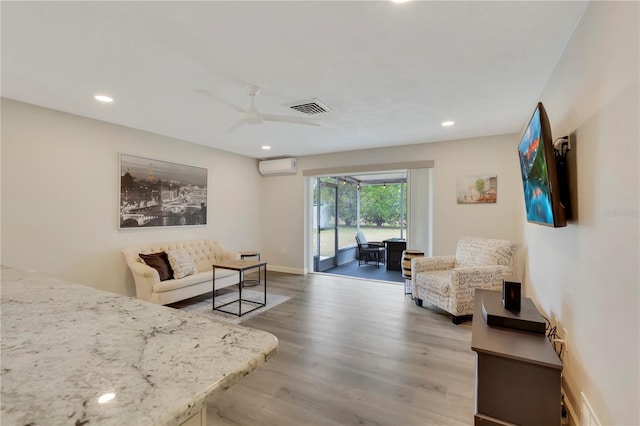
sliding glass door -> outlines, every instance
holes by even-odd
[[[314,271],[322,272],[348,262],[355,260],[357,253],[355,235],[361,229],[370,241],[381,241],[392,238],[404,238],[406,222],[406,179],[404,174],[398,177],[394,175],[392,180],[387,174],[383,178],[375,179],[370,176],[356,176],[322,177],[313,179],[313,237]]]
[[[338,186],[335,178],[323,177],[314,180],[314,246],[314,270],[321,272],[334,267],[337,265],[336,256],[338,244],[338,235],[337,220],[338,214],[337,210],[338,204]]]

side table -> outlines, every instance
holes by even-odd
[[[404,239],[396,238],[391,238],[381,241],[385,244],[386,250],[386,270],[389,271],[393,270],[397,271],[401,271],[402,253],[406,248],[406,242]]]
[[[418,250],[408,250],[410,249],[402,251],[402,274],[405,279],[405,294],[413,294],[412,271],[411,259],[415,258],[420,257],[425,257],[424,251]]]
[[[260,261],[260,252],[256,251],[242,251],[238,252],[240,253],[241,260],[244,260],[249,257],[257,257],[257,260]],[[258,273],[259,275],[258,280],[248,280],[244,281],[244,287],[252,287],[260,284],[261,278],[261,271],[259,267],[258,269]]]
[[[510,425],[515,424],[523,426],[561,425],[561,383],[562,363],[546,336],[487,325],[483,315],[483,298],[502,298],[499,291],[476,289],[475,296],[471,342],[471,349],[476,352],[475,391],[475,425]]]
[[[267,290],[267,283],[266,262],[243,260],[230,260],[212,265],[213,271],[213,309],[241,317],[245,314],[261,307],[266,306]],[[216,268],[232,270],[238,272],[239,279],[238,290],[238,298],[226,303],[216,306],[215,301],[216,297],[215,276],[215,272]],[[264,274],[259,275],[264,277],[264,293],[262,302],[257,302],[253,300],[246,299],[242,297],[242,291],[244,287],[244,276],[245,272],[257,268],[259,271],[264,268]],[[226,310],[222,308],[235,303],[239,304],[237,312]],[[242,302],[249,303],[252,308],[243,312],[242,307]]]

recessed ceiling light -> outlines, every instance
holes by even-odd
[[[390,0],[394,3],[405,3],[411,0]]]
[[[94,98],[100,102],[109,103],[113,102],[113,98],[110,97],[105,95],[95,95]]]
[[[102,404],[107,403],[115,398],[115,393],[110,392],[102,395],[98,398],[98,403]]]
[[[261,149],[266,150],[270,150],[271,148],[271,146],[265,145],[261,147],[263,148]]]
[[[445,127],[446,127],[454,125],[456,123],[453,121],[445,121],[440,124]]]

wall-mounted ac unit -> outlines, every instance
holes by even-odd
[[[268,160],[259,162],[259,170],[261,174],[265,176],[270,175],[278,175],[297,174],[296,158],[284,158],[282,159]]]

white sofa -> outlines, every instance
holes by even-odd
[[[212,264],[221,261],[239,259],[241,254],[224,249],[220,242],[215,240],[187,240],[183,241],[161,242],[125,248],[122,252],[133,275],[135,282],[137,298],[143,300],[163,305],[211,292],[213,283]],[[150,254],[182,248],[189,256],[197,268],[197,273],[178,279],[160,280],[160,276],[157,270],[145,264],[138,254]],[[229,270],[216,269],[216,289],[238,284],[238,272]]]

